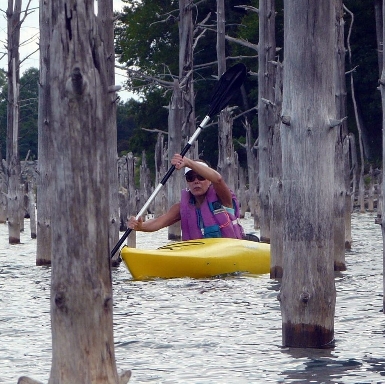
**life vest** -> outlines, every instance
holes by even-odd
[[[234,215],[227,211],[225,207],[221,204],[215,191],[211,184],[208,190],[204,201],[198,210],[196,207],[194,197],[188,190],[183,190],[181,198],[180,208],[182,235],[182,240],[189,240],[201,238],[206,238],[221,237],[242,239],[244,235],[243,229],[238,220],[239,216],[239,207],[237,199],[232,191],[232,195],[234,210]]]

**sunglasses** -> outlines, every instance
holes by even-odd
[[[197,180],[202,181],[206,180],[205,178],[200,175],[192,173],[188,173],[185,175],[187,183],[188,182],[192,182],[196,180],[194,179],[199,179]]]

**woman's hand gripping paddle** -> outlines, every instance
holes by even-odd
[[[238,63],[226,71],[220,78],[214,90],[210,103],[210,109],[208,113],[200,124],[183,149],[180,154],[181,156],[185,155],[197,138],[203,129],[214,115],[218,114],[223,109],[227,106],[230,100],[235,93],[241,86],[246,76],[247,71],[245,65],[241,63]],[[165,184],[175,169],[175,165],[172,165],[146,202],[136,217],[137,220],[145,213],[148,207]],[[111,252],[111,259],[119,249],[132,230],[130,227],[125,232]]]

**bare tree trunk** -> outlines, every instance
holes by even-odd
[[[271,255],[270,270],[270,278],[282,278],[283,274],[283,216],[284,208],[283,201],[282,178],[282,154],[280,128],[280,119],[282,108],[283,65],[278,61],[276,64],[276,77],[274,102],[275,106],[275,115],[276,119],[274,128],[272,146],[272,180],[270,196],[270,202],[271,224],[270,228],[271,240],[271,246],[270,251]]]
[[[351,156],[351,170],[350,168],[351,176],[352,180],[351,181],[352,188],[351,197],[351,211],[353,211],[354,207],[356,194],[357,178],[358,163],[357,158],[356,146],[355,141],[355,137],[353,133],[349,133],[349,145]]]
[[[346,150],[347,137],[348,131],[346,121],[347,116],[346,105],[345,53],[344,40],[344,28],[343,7],[342,0],[336,0],[336,23],[335,58],[336,62],[334,75],[336,87],[336,107],[337,111],[336,120],[341,123],[336,129],[338,130],[335,153],[335,196],[334,243],[335,251],[334,270],[339,271],[346,270],[345,255],[345,236],[346,230],[345,225],[347,215],[350,219],[351,213],[349,208],[346,213],[346,197],[350,185],[349,180],[348,164],[346,164],[347,157],[345,152]]]
[[[364,168],[365,164],[364,159],[364,138],[363,131],[361,125],[361,120],[356,100],[354,84],[353,71],[351,67],[350,77],[350,82],[352,98],[355,115],[357,128],[359,137],[360,159],[360,165],[359,188],[358,195],[359,193],[359,199],[360,211],[361,213],[365,212],[364,189]],[[345,7],[343,8],[350,14],[351,18],[351,23],[349,28],[348,39],[347,37],[348,44],[349,60],[350,66],[352,66],[352,57],[350,45],[350,37],[352,28],[354,21],[354,14]]]
[[[335,2],[331,0],[320,2],[310,2],[306,0],[285,0],[284,37],[285,54],[281,134],[284,210],[283,266],[284,270],[279,298],[281,302],[283,345],[289,347],[322,348],[334,346],[334,320],[336,293],[334,282],[334,248],[333,213],[334,191],[334,157],[336,138],[336,130],[330,124],[336,115],[335,100],[330,95],[335,95],[335,86],[332,74],[335,61],[332,54],[335,43]]]
[[[7,219],[7,178],[6,176],[7,172],[6,165],[6,161],[3,160],[1,152],[0,153],[0,223],[6,223]]]
[[[119,238],[119,223],[120,225],[118,206],[118,179],[117,162],[118,158],[117,147],[116,108],[118,98],[115,89],[115,59],[114,36],[113,5],[113,0],[97,1],[98,7],[98,21],[100,24],[101,37],[103,41],[106,57],[107,83],[109,87],[109,92],[105,101],[107,124],[106,128],[108,132],[107,138],[108,142],[108,157],[109,161],[108,170],[110,190],[109,200],[110,204],[110,212],[108,229],[109,239],[109,247],[110,251],[114,248]],[[118,252],[113,256],[116,260],[118,257]]]
[[[131,152],[126,155],[126,170],[127,176],[127,183],[125,187],[127,190],[126,201],[126,205],[127,213],[126,217],[122,218],[123,220],[127,221],[128,217],[135,216],[138,211],[137,202],[136,198],[137,198],[136,192],[135,179],[135,158]],[[136,247],[136,231],[131,231],[127,239],[127,245],[131,247]]]
[[[93,0],[80,0],[76,2],[57,0],[52,5],[50,17],[52,24],[49,85],[52,105],[50,117],[56,158],[53,168],[55,190],[54,199],[59,202],[51,217],[53,222],[51,304],[52,344],[52,364],[49,383],[118,383],[119,379],[116,367],[113,336],[111,271],[110,267],[108,221],[111,216],[110,203],[110,147],[108,127],[111,100],[107,66],[108,56],[99,23],[95,13]],[[129,373],[125,372],[126,378],[123,382],[128,382]],[[113,18],[112,14],[105,16]]]
[[[49,77],[50,77],[50,63],[49,61],[51,33],[51,3],[44,0],[40,0],[39,6],[40,32],[40,61],[39,84],[38,125],[38,151],[39,155],[38,166],[37,195],[37,244],[36,265],[50,265],[52,256],[52,213],[54,208],[53,171],[55,160],[55,155],[53,145],[53,138],[51,120],[51,103]]]
[[[382,72],[381,77],[379,82],[380,86],[382,105],[382,119],[383,141],[382,143],[383,153],[385,148],[385,49],[383,49],[382,54],[383,54],[382,67]],[[382,213],[381,221],[381,225],[383,241],[383,291],[385,291],[385,215]],[[384,200],[385,198],[385,156],[383,156],[382,167],[382,194]],[[382,19],[385,20],[385,0],[383,0],[382,5]],[[385,23],[383,23],[382,27],[382,41],[385,41]],[[385,293],[383,296],[383,313],[385,313]],[[383,207],[385,206],[385,202],[383,199]]]
[[[218,124],[218,163],[217,168],[231,190],[236,192],[236,187],[237,183],[236,178],[236,165],[233,141],[232,129],[233,121],[230,109],[227,107],[220,112]],[[218,79],[226,70],[225,34],[225,21],[226,23],[224,0],[217,0],[217,44],[216,48],[217,52],[218,70]]]
[[[233,142],[232,137],[232,131],[233,121],[230,110],[227,108],[220,113],[219,117],[218,148],[218,165],[217,167],[219,171],[229,187],[232,191],[236,191],[238,182],[237,177],[235,154]]]
[[[259,137],[259,194],[261,209],[261,218],[260,241],[270,243],[270,188],[272,180],[272,172],[271,168],[272,160],[272,148],[273,134],[275,122],[274,101],[275,71],[274,61],[276,52],[275,33],[275,0],[259,0],[259,33],[258,56],[258,115]]]
[[[7,17],[7,37],[8,69],[7,73],[8,81],[7,127],[7,151],[6,155],[8,183],[8,191],[7,195],[8,199],[8,216],[9,244],[15,244],[20,243],[20,237],[21,225],[20,214],[22,198],[20,191],[20,180],[21,172],[18,147],[19,123],[19,81],[20,77],[19,68],[20,61],[19,54],[21,19],[20,17],[22,4],[22,0],[8,0]]]
[[[30,220],[30,225],[31,239],[35,239],[37,235],[36,228],[36,211],[35,196],[33,184],[30,181],[28,184],[28,209]]]
[[[173,93],[169,108],[169,123],[168,146],[169,164],[172,157],[175,153],[180,153],[181,149],[182,136],[180,128],[182,124],[184,113],[184,105],[182,92],[179,81],[175,80],[174,82]],[[182,180],[183,172],[175,172],[174,176],[169,179],[168,184],[168,209],[174,204],[180,201],[180,197],[182,185]],[[168,240],[181,240],[181,230],[180,221],[168,227]]]
[[[254,227],[255,229],[259,228],[259,209],[258,186],[258,160],[257,147],[253,139],[251,130],[251,126],[247,118],[243,124],[246,132],[246,140],[245,145],[247,160],[247,172],[249,184],[249,206],[251,214],[254,219]]]
[[[378,56],[379,76],[381,76],[381,74],[383,66],[383,37],[382,33],[383,29],[382,6],[382,0],[374,0],[375,17],[376,29],[377,46]]]
[[[164,140],[164,133],[159,132],[155,148],[155,169],[156,173],[155,178],[155,185],[159,185],[160,181],[167,171],[167,149]],[[154,208],[154,213],[156,217],[166,212],[167,206],[167,195],[163,188],[157,195],[154,200],[155,207]]]

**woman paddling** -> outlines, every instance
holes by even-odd
[[[164,214],[156,218],[144,222],[141,217],[137,220],[131,216],[128,222],[128,227],[137,231],[152,232],[173,224],[181,220],[182,234],[182,240],[189,240],[201,238],[224,237],[241,239],[245,236],[243,229],[239,222],[239,205],[236,197],[226,184],[222,177],[218,172],[211,168],[202,160],[192,160],[179,154],[175,154],[171,161],[177,170],[184,169],[187,185],[187,189],[182,191],[181,196],[181,201],[175,204]]]

